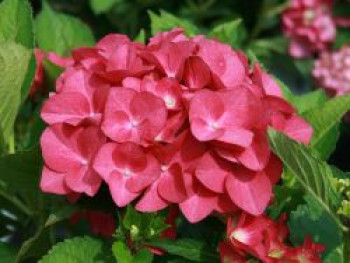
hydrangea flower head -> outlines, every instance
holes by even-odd
[[[336,34],[336,25],[331,13],[332,9],[332,0],[291,0],[290,7],[286,9],[282,15],[283,28],[286,35],[291,39],[291,43],[289,49],[290,54],[294,57],[300,58],[309,56],[316,52],[327,50],[330,44],[334,41]]]
[[[44,104],[41,115],[49,126],[42,136],[42,147],[45,164],[41,182],[42,191],[60,194],[85,194],[92,196],[96,194],[102,181],[108,185],[110,193],[116,205],[122,207],[134,202],[137,211],[152,212],[176,205],[190,222],[198,222],[215,212],[224,213],[244,211],[248,214],[258,216],[262,214],[273,197],[272,188],[278,181],[282,172],[281,162],[270,150],[267,135],[267,127],[272,127],[303,143],[308,143],[312,134],[312,127],[298,116],[292,106],[282,98],[280,89],[271,76],[261,70],[257,63],[251,70],[245,55],[220,42],[200,36],[190,38],[184,35],[182,29],[175,29],[169,32],[162,32],[153,37],[147,45],[132,42],[126,36],[115,34],[105,36],[95,47],[73,50],[71,58],[64,59],[57,57],[50,60],[66,68],[57,81],[56,90]]]

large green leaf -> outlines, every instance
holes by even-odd
[[[306,198],[307,204],[299,205],[296,210],[291,213],[288,224],[291,231],[291,239],[294,245],[301,245],[304,239],[307,235],[311,236],[313,240],[326,246],[326,250],[323,254],[323,262],[330,263],[334,262],[343,263],[343,237],[342,233],[329,215],[318,204],[313,197],[307,195]]]
[[[337,97],[327,101],[320,106],[312,109],[302,114],[303,117],[313,126],[314,132],[311,143],[311,147],[316,150],[316,151],[324,160],[331,154],[335,147],[339,134],[338,128],[340,123],[343,116],[350,108],[350,94],[343,96]]]
[[[132,263],[133,259],[133,257],[129,247],[123,242],[122,241],[118,241],[112,244],[112,251],[113,255],[117,261],[119,263]]]
[[[49,253],[42,258],[38,263],[61,263],[63,262],[68,263],[94,263],[101,262],[105,263],[106,261],[103,260],[102,249],[103,244],[100,240],[87,237],[76,237],[71,239],[67,239],[64,241],[59,243],[52,248]]]
[[[210,37],[218,40],[235,48],[240,48],[245,40],[247,35],[246,30],[242,22],[242,19],[235,19],[235,20],[228,22],[223,23],[215,27],[209,32],[208,36]]]
[[[327,101],[327,97],[324,91],[324,90],[319,89],[302,95],[293,95],[293,97],[291,102],[296,108],[299,114],[321,106],[322,105]]]
[[[151,21],[151,31],[152,35],[154,35],[159,32],[171,30],[171,29],[179,27],[183,28],[188,36],[193,36],[199,33],[199,31],[197,27],[189,21],[185,19],[179,18],[163,10],[161,10],[159,15],[156,14],[150,11],[149,10],[149,14]]]
[[[98,15],[104,13],[108,12],[116,3],[123,1],[123,0],[89,0],[90,6],[94,13]]]
[[[8,244],[1,242],[0,243],[0,258],[2,263],[14,263],[15,261],[16,251],[13,247]]]
[[[85,46],[92,46],[94,43],[94,38],[91,31],[88,26],[83,23],[78,19],[74,17],[54,11],[46,2],[43,2],[43,9],[40,14],[36,17],[35,24],[35,28],[38,45],[42,50],[49,51],[54,51],[60,55],[67,56],[72,49]]]
[[[325,162],[315,157],[308,148],[290,139],[285,135],[270,129],[269,133],[271,148],[281,159],[288,170],[298,181],[306,193],[313,197],[318,204],[329,216],[340,229],[344,229],[344,227],[341,223],[335,212],[340,200],[339,196],[331,182],[331,178],[338,177],[333,173],[340,172],[340,171],[334,169]]]
[[[0,181],[3,187],[1,188],[7,193],[15,196],[20,196],[23,201],[26,204],[31,207],[33,211],[38,209],[38,201],[41,195],[39,188],[39,182],[42,165],[41,157],[38,149],[37,148],[30,151],[20,152],[13,154],[0,157]]]
[[[183,238],[183,239],[174,240],[164,239],[160,239],[149,242],[146,244],[153,246],[163,249],[171,254],[180,256],[187,259],[198,262],[218,262],[218,255],[213,251],[206,245],[205,241],[199,241],[199,240]]]
[[[29,48],[33,48],[34,44],[33,30],[32,15],[32,11],[29,2],[26,0],[4,0],[0,5],[0,43],[11,41],[21,44]]]
[[[132,263],[149,263],[153,262],[153,254],[149,251],[151,250],[145,249],[143,249],[134,255]]]
[[[0,127],[3,133],[3,137],[6,142],[8,141],[10,136],[13,132],[13,127],[21,102],[21,92],[22,86],[26,78],[26,73],[27,73],[31,56],[31,51],[23,46],[11,42],[0,44],[0,99],[1,103],[0,108]]]

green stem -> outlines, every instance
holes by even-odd
[[[15,137],[14,132],[10,135],[9,142],[9,152],[10,154],[14,154],[15,152]]]

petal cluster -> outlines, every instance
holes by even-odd
[[[219,244],[221,262],[247,262],[247,255],[253,256],[265,263],[298,262],[318,263],[322,262],[319,254],[325,250],[325,246],[313,242],[309,236],[306,237],[303,246],[291,247],[287,245],[287,240],[289,235],[289,231],[285,222],[287,217],[283,214],[280,219],[275,221],[264,215],[255,217],[246,213],[240,213],[242,214],[227,218],[227,239]]]
[[[342,95],[346,94],[350,92],[350,46],[345,46],[340,49],[336,51],[331,52],[326,52],[322,53],[319,59],[315,63],[313,71],[313,76],[315,80],[317,86],[326,90],[328,94],[332,96],[337,95]]]
[[[336,25],[333,17],[332,16],[332,0],[291,0],[290,8],[289,6],[282,15],[282,20],[284,32],[287,36],[291,38],[291,42],[289,50],[291,55],[297,58],[311,56],[314,52],[325,51],[334,40],[336,35]]]
[[[187,38],[181,29],[175,29],[169,32],[163,32],[150,39],[147,45],[130,41],[126,36],[115,34],[105,36],[95,47],[73,50],[71,59],[56,58],[50,60],[66,68],[57,81],[56,90],[44,104],[41,115],[43,119],[49,126],[42,136],[41,143],[45,163],[41,183],[42,191],[59,194],[82,193],[93,197],[103,181],[108,185],[112,197],[117,206],[122,207],[134,201],[136,210],[148,212],[161,210],[175,203],[190,222],[198,222],[214,212],[228,213],[240,210],[257,216],[262,214],[272,198],[272,186],[278,182],[282,171],[281,161],[269,150],[267,127],[272,127],[303,143],[308,143],[312,134],[312,127],[298,116],[292,106],[282,98],[280,89],[271,76],[261,70],[257,63],[251,70],[245,55],[215,40],[210,40],[202,36]]]

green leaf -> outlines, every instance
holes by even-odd
[[[46,253],[50,248],[52,242],[52,238],[50,236],[51,227],[54,225],[67,219],[75,212],[79,210],[77,207],[69,203],[64,199],[60,197],[50,196],[44,196],[47,198],[41,202],[38,202],[38,211],[42,210],[42,207],[49,207],[48,215],[42,211],[39,216],[40,218],[39,222],[37,222],[37,228],[35,234],[25,241],[22,245],[17,255],[17,261],[21,261],[28,258],[35,257],[35,258],[40,257]]]
[[[138,252],[138,253],[134,255],[132,262],[133,263],[151,263],[153,260],[153,254],[149,251],[151,250],[145,249],[143,249]]]
[[[217,39],[218,40],[235,48],[240,48],[245,40],[247,35],[246,30],[242,22],[242,19],[236,19],[234,20],[229,22],[223,23],[213,28],[208,35],[211,38]]]
[[[310,150],[303,145],[297,143],[289,138],[285,135],[270,129],[269,134],[271,148],[275,153],[281,159],[288,170],[296,179],[300,184],[306,193],[312,196],[318,204],[329,216],[339,228],[339,230],[343,230],[344,227],[337,216],[335,212],[340,200],[339,194],[335,190],[333,185],[330,180],[333,178],[337,177],[334,173],[339,171],[331,168],[327,163],[313,156]]]
[[[218,262],[218,256],[215,252],[208,248],[205,242],[200,241],[193,239],[187,239],[182,239],[174,240],[164,239],[160,239],[149,242],[146,244],[160,248],[166,251],[171,254],[180,256],[184,258],[198,262]]]
[[[6,243],[0,242],[0,258],[2,263],[14,263],[15,261],[16,255],[16,251],[13,247]]]
[[[296,108],[299,114],[310,110],[314,108],[319,107],[324,104],[327,100],[327,97],[324,91],[324,90],[319,89],[314,91],[306,93],[307,94],[301,95],[294,95],[291,102]]]
[[[23,84],[21,90],[21,99],[22,105],[28,96],[30,89],[32,85],[32,82],[35,76],[36,67],[36,65],[37,67],[34,53],[32,52],[28,67],[26,76],[23,82]]]
[[[129,248],[125,243],[121,241],[116,241],[112,246],[112,251],[114,256],[118,263],[132,263],[133,261],[133,257]]]
[[[76,238],[67,239],[57,244],[50,250],[48,254],[43,257],[38,263],[63,263],[61,262],[70,263],[77,263],[79,262],[84,263],[88,263],[105,262],[102,258],[102,248],[103,244],[100,240],[87,237],[74,237]]]
[[[159,32],[166,31],[168,31],[174,28],[180,27],[184,29],[186,34],[189,36],[193,36],[199,33],[199,29],[193,24],[189,21],[185,19],[181,18],[179,18],[163,10],[161,10],[159,15],[156,14],[151,11],[148,12],[151,22],[151,31],[152,35],[154,35]]]
[[[314,130],[314,132],[311,143],[311,147],[318,153],[321,158],[325,159],[331,154],[334,149],[335,145],[339,135],[339,125],[343,116],[350,108],[350,94],[348,95],[342,96],[331,99],[325,102],[320,106],[312,109],[302,114],[305,120],[311,124]]]
[[[320,243],[326,246],[326,250],[323,254],[323,262],[335,262],[340,263],[344,262],[343,259],[342,233],[329,215],[318,204],[313,197],[308,195],[306,198],[307,204],[299,205],[296,210],[291,213],[288,224],[291,231],[291,239],[294,245],[301,245],[304,239],[307,235],[311,236],[314,242]]]
[[[140,213],[135,210],[132,206],[128,206],[126,213],[124,217],[123,222],[124,227],[130,231],[131,237],[134,240],[147,239],[151,239],[157,236],[162,232],[170,226],[164,223],[165,219],[164,217],[156,213]]]
[[[0,44],[8,41],[12,41],[27,47],[29,48],[33,48],[34,44],[33,26],[32,15],[32,10],[30,5],[27,0],[4,0],[0,5]]]
[[[119,2],[124,1],[122,0],[90,0],[90,6],[93,11],[96,15],[102,14],[108,12],[113,6]]]
[[[143,44],[147,43],[146,42],[146,33],[144,29],[141,29],[139,33],[134,40],[134,41],[139,42]]]
[[[6,143],[8,141],[10,136],[13,132],[13,127],[21,102],[21,92],[22,86],[25,80],[28,69],[31,56],[31,51],[20,45],[11,42],[0,44],[0,101],[2,102],[0,106],[0,127],[3,133],[3,137]]]
[[[338,49],[344,46],[344,45],[348,45],[350,42],[350,33],[348,28],[344,28],[338,27],[337,30],[336,39],[334,44],[334,48],[337,49]]]
[[[39,48],[45,51],[52,51],[64,56],[68,56],[71,50],[79,47],[92,46],[95,42],[91,31],[89,27],[76,18],[65,14],[54,11],[46,2],[43,2],[43,9],[36,18],[35,23],[35,28],[37,40]]]
[[[286,52],[288,44],[288,40],[286,38],[282,37],[273,37],[275,38],[262,39],[258,39],[252,43],[249,47],[250,49],[254,51],[254,53],[260,57],[261,56],[267,56],[271,54],[271,52],[281,53],[283,54]]]
[[[30,151],[20,152],[13,154],[0,157],[0,182],[7,193],[20,196],[23,201],[28,206],[34,211],[36,211],[38,207],[38,201],[42,193],[39,190],[39,182],[42,166],[42,162],[40,154],[37,148]]]

